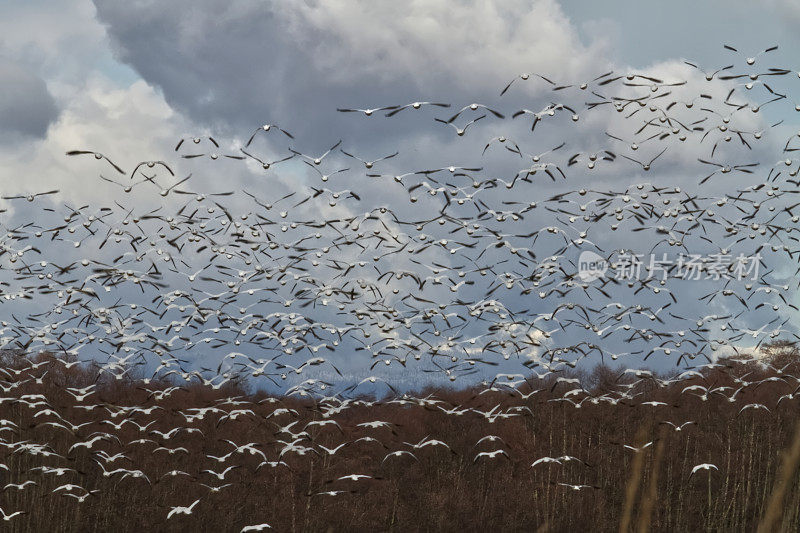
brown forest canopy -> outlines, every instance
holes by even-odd
[[[277,531],[427,530],[449,531],[493,528],[523,530],[616,530],[621,522],[663,530],[753,530],[766,509],[776,479],[782,475],[780,452],[792,442],[792,429],[797,419],[798,351],[792,343],[773,343],[759,360],[727,359],[687,375],[667,377],[645,371],[625,372],[603,365],[588,373],[556,374],[511,387],[496,383],[489,389],[429,389],[394,398],[374,399],[271,397],[231,383],[217,390],[201,384],[181,385],[164,380],[148,383],[128,377],[117,379],[46,353],[29,356],[9,351],[2,353],[2,462],[7,466],[6,483],[36,482],[18,490],[10,486],[0,494],[0,506],[7,512],[31,510],[8,523],[16,531],[187,530],[237,531],[249,524],[269,523]],[[800,488],[790,483],[781,519],[789,530],[800,526]],[[199,501],[191,515],[166,518],[171,508]],[[692,473],[694,467],[704,463],[715,467]],[[370,477],[351,480],[343,477],[352,473]]]

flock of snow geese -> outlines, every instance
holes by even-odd
[[[205,135],[182,138],[166,158],[127,166],[87,146],[66,155],[96,160],[99,177],[87,177],[87,187],[109,188],[104,201],[79,205],[64,201],[60,191],[6,193],[0,206],[0,344],[9,366],[0,369],[0,444],[8,455],[30,455],[43,463],[15,476],[2,492],[31,490],[44,476],[70,479],[52,491],[81,503],[97,493],[68,462],[74,454],[89,453],[103,477],[154,484],[165,478],[184,478],[218,494],[243,455],[258,458],[259,468],[288,468],[290,456],[335,456],[348,442],[324,446],[314,438],[351,406],[394,403],[421,406],[454,416],[475,415],[490,422],[535,414],[534,395],[545,389],[572,406],[636,401],[629,383],[616,394],[590,395],[572,371],[602,362],[620,365],[620,374],[636,380],[661,380],[641,365],[678,370],[670,382],[697,377],[721,355],[755,354],[773,340],[796,340],[800,202],[800,134],[793,114],[800,106],[788,91],[800,75],[789,69],[763,66],[777,46],[749,58],[728,45],[730,65],[708,69],[686,61],[683,80],[655,74],[607,72],[586,80],[554,80],[541,74],[521,73],[503,88],[496,104],[425,102],[337,110],[359,121],[420,120],[446,156],[463,144],[462,160],[416,169],[401,148],[368,154],[340,139],[306,149],[288,125],[263,124],[241,144]],[[228,451],[190,473],[176,468],[158,478],[135,467],[126,450],[138,446],[176,461],[189,450],[171,444],[173,438],[204,440],[196,424],[208,416],[218,425],[247,419],[277,429],[274,453],[263,442],[227,443]],[[93,369],[101,380],[137,383],[143,403],[111,406],[98,403],[100,382],[60,387],[58,401],[48,395],[57,374],[75,367]],[[410,393],[427,384],[480,387],[519,399],[519,405],[477,410]],[[194,384],[220,392],[233,385],[267,394],[260,400],[239,396],[179,410],[180,425],[168,428],[161,404]],[[63,450],[35,440],[10,414],[12,406],[71,439]],[[383,461],[418,461],[422,449],[449,449],[448,443],[429,436],[385,450]],[[358,423],[359,443],[389,447],[377,432],[403,433],[388,421]],[[244,175],[242,188],[204,191],[202,173]],[[696,384],[682,391],[687,395],[736,401],[740,390]],[[183,520],[204,505],[205,495],[164,510],[168,522]],[[318,419],[301,426],[289,398],[316,402]],[[608,268],[592,280],[582,276],[580,254],[587,251]],[[507,449],[476,449],[472,463],[510,460]],[[529,459],[531,468],[584,460],[565,455]],[[336,487],[377,477],[357,472],[331,480]],[[532,109],[506,109],[509,98],[528,99]],[[3,509],[3,521],[21,520],[27,511]],[[712,463],[693,466],[686,476],[719,470]],[[501,437],[486,435],[477,445],[503,445]],[[663,421],[679,433],[693,421]],[[330,489],[317,493],[330,498],[351,491]],[[738,412],[770,409],[762,404],[747,404]],[[30,356],[42,352],[53,358],[47,365]],[[264,523],[243,527],[242,532],[270,529]],[[559,483],[578,492],[592,485]]]

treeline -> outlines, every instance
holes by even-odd
[[[598,366],[590,373],[558,373],[461,390],[425,390],[392,399],[272,397],[230,384],[217,390],[207,386],[115,378],[50,354],[2,354],[0,411],[1,507],[5,516],[24,511],[2,523],[8,531],[234,531],[266,522],[275,531],[647,531],[753,531],[766,518],[787,532],[800,530],[800,490],[796,468],[783,452],[792,449],[798,417],[800,367],[794,347],[775,345],[770,358],[754,362],[729,359],[675,377]],[[187,507],[197,500],[189,515],[172,511],[176,507]],[[777,514],[766,512],[771,501],[778,501]]]

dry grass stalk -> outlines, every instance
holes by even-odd
[[[762,520],[757,529],[758,533],[763,533],[775,531],[780,524],[785,496],[800,462],[800,422],[798,422],[790,448],[784,451],[784,456],[780,470],[780,474],[776,478],[774,486]]]
[[[626,496],[619,531],[622,533],[627,533],[630,529],[634,505],[642,477],[643,453],[637,452],[634,457],[632,465],[631,475],[626,486]],[[639,446],[644,442],[647,434],[647,429],[645,425],[642,425],[637,432],[636,436],[636,440]]]

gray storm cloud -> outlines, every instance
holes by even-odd
[[[20,65],[8,59],[0,57],[0,79],[3,87],[0,93],[0,136],[8,140],[14,136],[35,137],[39,138],[44,136],[50,124],[58,118],[59,110],[55,100],[48,90],[47,85],[42,78]]]

